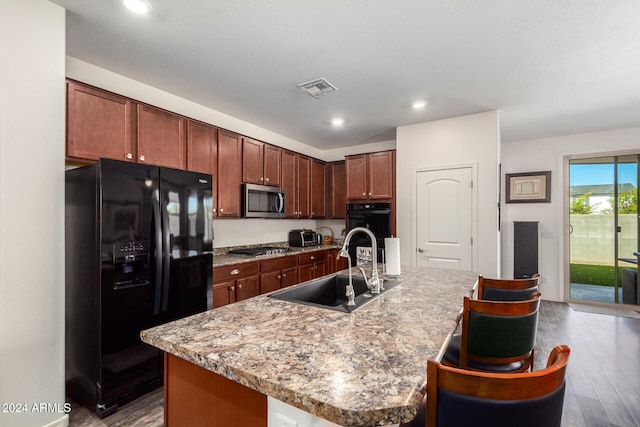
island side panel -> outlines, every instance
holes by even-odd
[[[165,427],[179,427],[183,426],[196,427],[202,426],[213,427],[226,427],[234,425],[241,425],[245,427],[267,427],[267,396],[212,372],[165,352]]]

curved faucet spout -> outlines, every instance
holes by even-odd
[[[377,243],[375,235],[369,229],[362,227],[355,227],[349,231],[344,240],[343,246],[339,252],[338,256],[343,256],[348,255],[349,242],[353,235],[359,232],[363,232],[368,235],[371,241],[372,249],[372,270],[371,277],[367,278],[363,270],[362,272],[365,280],[372,293],[380,293],[382,288],[382,284],[379,278],[377,268]],[[349,273],[351,276],[351,264],[349,261]]]

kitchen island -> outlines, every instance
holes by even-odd
[[[351,313],[345,313],[274,299],[263,295],[143,331],[142,340],[165,351],[165,419],[168,427],[176,420],[193,413],[195,406],[208,402],[197,417],[212,417],[205,424],[215,425],[221,414],[235,413],[237,425],[266,425],[266,395],[337,424],[345,426],[383,426],[413,419],[426,389],[426,363],[428,358],[436,357],[456,327],[464,295],[471,295],[477,276],[474,272],[404,266],[401,284]],[[199,421],[194,418],[189,420],[189,426]]]

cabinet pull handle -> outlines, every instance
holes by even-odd
[[[235,290],[235,286],[231,286],[229,289],[230,291],[234,291]]]
[[[242,286],[244,285],[241,284],[236,285],[238,286],[238,289],[242,289]]]
[[[139,158],[140,161],[145,161],[145,159],[144,155],[140,155]]]
[[[131,159],[133,158],[132,153],[127,153],[126,156],[127,159]]]
[[[237,269],[235,269],[231,271],[230,274],[232,275],[236,275],[240,273],[241,272]]]

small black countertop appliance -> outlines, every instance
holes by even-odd
[[[319,240],[318,235],[315,231],[306,229],[294,229],[289,232],[289,246],[298,247],[303,247],[316,246],[321,244],[321,236]]]

